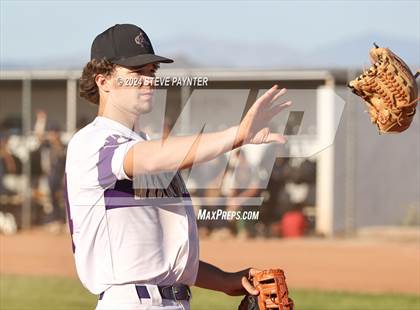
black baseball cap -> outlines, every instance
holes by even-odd
[[[173,63],[172,59],[166,58],[161,56],[155,55],[152,45],[146,33],[138,26],[130,24],[116,24],[98,35],[93,41],[91,49],[91,60],[95,59],[99,60],[104,58],[112,63],[127,67],[140,67],[154,62],[167,63]]]

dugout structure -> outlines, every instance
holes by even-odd
[[[274,82],[293,91],[299,96],[298,103],[309,108],[306,115],[311,115],[314,134],[319,138],[332,142],[311,156],[317,162],[316,205],[308,210],[308,215],[315,218],[316,232],[329,236],[345,233],[350,234],[363,227],[382,225],[419,225],[420,178],[419,165],[419,117],[417,113],[409,130],[399,135],[379,135],[365,114],[360,99],[350,93],[344,85],[360,73],[349,70],[300,70],[294,71],[274,70],[266,71],[189,69],[161,70],[159,76],[202,76],[209,77],[209,90],[248,90],[257,94],[259,90],[269,88]],[[67,140],[78,127],[78,120],[90,121],[95,115],[97,106],[87,103],[76,94],[81,71],[0,71],[0,123],[11,116],[21,119],[21,136],[31,137],[36,109],[44,109],[50,118],[61,124],[64,131],[63,140]],[[224,101],[187,104],[193,93],[198,90],[193,87],[168,87],[165,91],[165,106],[158,108],[157,116],[149,116],[149,123],[157,134],[162,127],[163,121],[158,113],[162,113],[175,120],[181,115],[180,130],[188,131],[199,125],[194,123],[197,106],[204,113],[229,113],[231,106]],[[22,222],[23,227],[29,227],[31,220],[30,194],[23,189]],[[304,148],[312,143],[301,139],[299,143],[291,142],[296,154],[305,153]],[[251,147],[246,150],[253,162],[257,164],[261,151]],[[24,165],[24,177],[30,174],[30,164],[26,161]],[[302,129],[310,130],[311,125],[291,132],[296,136],[302,135]],[[337,97],[342,99],[342,107],[337,108]],[[287,120],[282,124],[286,126]]]

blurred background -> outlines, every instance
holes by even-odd
[[[364,103],[347,89],[346,84],[369,66],[368,52],[374,43],[390,48],[404,59],[414,71],[420,67],[420,1],[414,1],[194,1],[84,1],[0,1],[0,25],[0,305],[2,309],[93,309],[96,296],[89,295],[77,281],[66,222],[62,189],[67,144],[74,133],[94,119],[98,108],[78,97],[78,78],[90,55],[90,45],[96,35],[116,23],[134,23],[143,28],[151,39],[156,53],[175,59],[174,65],[162,65],[159,76],[205,76],[209,78],[208,90],[225,94],[214,103],[193,95],[197,87],[167,87],[160,90],[164,95],[161,103],[143,124],[152,136],[159,137],[178,125],[187,131],[197,127],[195,115],[236,111],[235,91],[250,90],[247,107],[252,96],[276,83],[291,90],[288,96],[296,102],[289,115],[294,126],[283,132],[293,138],[286,151],[293,154],[305,147],[305,140],[293,139],[308,133],[298,126],[305,121],[298,116],[302,109],[317,116],[312,124],[317,135],[330,127],[331,143],[309,156],[285,156],[276,158],[272,172],[263,164],[279,150],[272,146],[249,148],[223,156],[195,171],[183,171],[191,192],[197,198],[195,208],[233,210],[231,205],[209,206],[205,197],[263,197],[263,205],[243,207],[249,210],[260,210],[260,220],[247,222],[198,221],[202,259],[232,271],[251,266],[260,268],[279,267],[285,270],[292,295],[300,309],[420,309],[420,134],[418,113],[407,131],[397,135],[379,135],[366,114]],[[192,309],[234,309],[239,300],[196,289]],[[234,189],[219,179],[245,184],[247,190]],[[342,105],[325,95],[325,91],[342,99]],[[199,178],[207,175],[206,184]],[[263,187],[257,182],[266,179]]]

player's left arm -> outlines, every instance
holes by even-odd
[[[248,277],[254,275],[258,270],[252,268],[248,268],[237,272],[226,272],[206,262],[200,261],[199,266],[198,273],[195,286],[202,288],[223,292],[229,295],[234,296],[249,294],[254,295],[258,295],[258,290],[249,282]]]

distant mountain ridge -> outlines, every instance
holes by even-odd
[[[354,68],[358,69],[369,66],[368,52],[374,42],[381,46],[390,48],[399,55],[413,68],[418,68],[420,64],[420,41],[411,40],[404,38],[380,35],[372,33],[359,36],[347,37],[319,48],[308,50],[300,50],[289,47],[283,42],[279,43],[274,42],[265,44],[244,42],[236,42],[189,36],[157,40],[153,43],[158,54],[171,57],[176,61],[171,67],[182,68],[202,67],[266,69]],[[41,59],[36,61],[20,62],[0,61],[1,69],[21,69],[25,68],[32,69],[36,68],[45,69],[68,69],[81,68],[88,60],[84,52],[79,55],[60,56],[55,59]]]
[[[338,41],[322,48],[318,49],[311,54],[314,63],[322,63],[327,64],[332,67],[340,67],[355,66],[359,67],[365,64],[370,64],[368,53],[374,42],[381,47],[387,47],[400,56],[409,66],[418,67],[420,64],[420,41],[413,41],[406,39],[397,38],[371,34],[372,35],[365,35]]]

